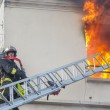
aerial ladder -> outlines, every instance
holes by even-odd
[[[42,73],[36,75],[22,80],[5,85],[0,87],[0,91],[2,90],[3,89],[9,88],[9,92],[10,100],[9,100],[0,92],[0,96],[5,102],[6,103],[0,104],[0,110],[9,110],[13,108],[17,107],[30,102],[36,100],[53,93],[53,92],[58,91],[65,87],[66,86],[81,80],[90,76],[96,73],[98,73],[104,71],[104,70],[109,68],[109,64],[104,60],[101,54],[95,54],[97,55],[90,56],[84,59],[82,59],[78,61],[65,65],[55,69]],[[24,91],[24,95],[23,96],[19,90],[18,91],[17,84],[22,84],[22,87]],[[15,99],[14,97],[14,93],[16,92],[19,97]],[[91,66],[90,64],[92,63],[93,65]]]

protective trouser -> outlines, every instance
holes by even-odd
[[[2,90],[1,93],[5,96],[7,100],[10,100],[9,92],[9,88],[6,88]],[[2,86],[8,84],[12,82],[10,78],[4,78],[4,80],[2,82]],[[0,104],[1,104],[5,103],[4,100],[0,99]],[[14,98],[17,98],[18,97],[16,93],[14,93]],[[17,106],[16,108],[11,109],[13,110],[19,110]]]

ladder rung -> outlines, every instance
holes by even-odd
[[[27,81],[27,83],[32,90],[39,95],[38,93],[30,83],[30,82]]]
[[[74,80],[68,73],[65,69],[64,67],[63,71],[64,70],[73,82],[74,82]]]
[[[78,69],[82,76],[84,77],[86,76],[82,73],[84,73],[80,67],[78,66],[80,65],[75,64],[74,66]]]
[[[53,72],[52,74],[58,82],[62,85],[61,81],[59,81],[59,80],[54,74]]]
[[[4,95],[3,96],[1,92],[0,91],[0,95],[3,100],[9,105],[11,105],[11,104]]]
[[[19,91],[15,86],[13,86],[15,91],[16,91],[16,92],[21,98],[25,100],[25,96],[24,98],[21,93]]]

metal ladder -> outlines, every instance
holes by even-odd
[[[4,89],[9,88],[10,92],[9,91],[10,100],[8,100],[0,91],[0,96],[5,102],[6,103],[0,104],[0,110],[9,110],[13,108],[17,107],[26,103],[28,103],[34,100],[36,100],[44,96],[46,96],[54,92],[59,90],[64,87],[72,83],[74,83],[85,78],[90,76],[98,72],[100,72],[108,68],[109,68],[109,66],[105,60],[104,60],[100,54],[96,54],[96,55],[91,56],[76,62],[68,64],[50,71],[38,74],[32,77],[28,78],[15,82],[8,84],[4,86],[0,87],[0,90]],[[22,84],[22,86],[24,90],[24,95],[22,95],[16,86],[18,83]],[[19,96],[19,97],[15,99],[13,94],[16,92]],[[89,63],[90,62],[94,65],[91,67]],[[103,64],[100,63],[103,62]],[[51,82],[51,84],[48,83]]]

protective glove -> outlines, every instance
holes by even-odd
[[[26,73],[23,71],[19,69],[16,71],[16,77],[19,77],[21,79],[27,78]]]

